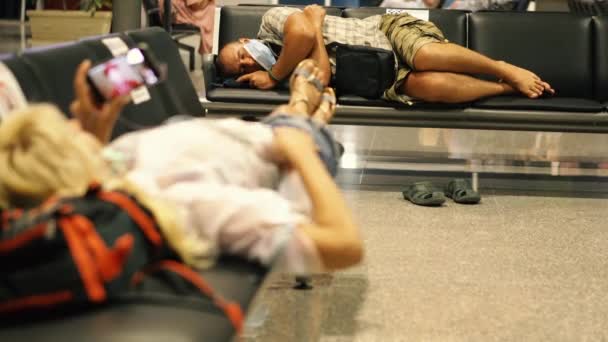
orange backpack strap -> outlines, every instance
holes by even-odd
[[[99,272],[104,282],[110,282],[122,273],[124,265],[133,248],[134,242],[134,238],[132,234],[126,233],[119,237],[115,242],[113,248],[108,248],[108,246],[99,234],[94,225],[87,217],[80,215],[74,215],[71,219],[73,227],[77,229],[83,242],[94,259]]]
[[[97,194],[98,198],[102,200],[113,204],[119,207],[127,213],[136,223],[141,229],[144,234],[149,241],[158,247],[162,246],[162,237],[153,218],[144,211],[135,201],[125,194],[118,192],[111,192],[99,191]]]
[[[34,240],[41,239],[46,233],[47,229],[47,224],[40,224],[22,234],[20,234],[15,237],[14,238],[0,241],[0,254],[4,254],[9,253],[29,243]]]
[[[67,290],[38,295],[34,295],[11,300],[0,302],[0,314],[8,313],[12,313],[27,309],[51,307],[61,303],[70,302],[73,298],[73,293]]]
[[[105,300],[107,295],[93,257],[89,252],[79,228],[72,218],[61,218],[59,221],[59,227],[63,233],[74,262],[82,280],[88,298],[93,302],[101,302]]]

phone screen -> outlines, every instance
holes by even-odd
[[[156,69],[151,66],[140,49],[131,49],[125,55],[114,58],[104,63],[95,66],[90,69],[88,73],[89,78],[101,96],[107,100],[119,96],[128,94],[133,90],[144,85],[153,85],[159,82],[160,77],[157,73]]]

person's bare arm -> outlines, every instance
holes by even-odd
[[[91,61],[85,60],[79,66],[74,77],[74,89],[76,97],[71,104],[70,109],[71,113],[79,122],[83,130],[92,134],[103,144],[108,144],[114,127],[120,113],[124,107],[130,100],[129,96],[121,96],[106,102],[99,105],[96,104],[91,88],[87,81],[87,73],[91,67]]]
[[[311,23],[315,30],[315,42],[311,53],[310,58],[316,61],[318,67],[322,72],[322,77],[321,81],[325,87],[328,85],[331,77],[331,67],[324,40],[323,33],[323,26],[326,13],[325,9],[318,5],[309,5],[304,9],[304,13]]]
[[[363,256],[362,242],[356,225],[353,220],[352,215],[335,183],[325,168],[318,156],[315,144],[308,134],[293,128],[276,128],[275,133],[275,146],[279,153],[301,176],[305,187],[309,195],[313,206],[312,223],[303,225],[298,228],[308,235],[315,244],[325,268],[336,269],[348,267],[359,263]]]
[[[311,26],[309,20],[303,12],[297,12],[290,15],[285,22],[284,30],[283,47],[275,65],[271,68],[274,76],[281,80],[289,76],[297,64],[309,56],[313,48],[315,41],[315,31]]]

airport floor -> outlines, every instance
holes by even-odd
[[[253,307],[242,341],[602,341],[607,339],[608,292],[608,232],[606,224],[608,205],[607,199],[509,195],[485,193],[481,204],[473,206],[458,205],[450,201],[440,208],[419,207],[404,201],[398,192],[348,190],[344,193],[360,224],[366,248],[365,261],[361,266],[331,275],[314,275],[311,290],[293,290],[294,281],[289,275],[277,274],[268,280]]]
[[[309,290],[294,290],[295,279],[291,276],[276,271],[268,278],[252,306],[241,341],[324,341],[608,341],[608,219],[608,137],[603,135],[535,132],[483,131],[347,126],[336,126],[331,128],[346,148],[338,180],[361,228],[365,246],[365,260],[361,265],[343,272],[313,275]],[[415,180],[432,180],[439,184],[454,177],[472,177],[479,185],[483,199],[480,205],[459,205],[450,200],[438,208],[416,206],[402,198],[401,187]],[[0,23],[0,52],[14,51],[19,46],[13,23]],[[203,95],[201,72],[195,71],[192,80]]]

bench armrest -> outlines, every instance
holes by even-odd
[[[217,76],[217,72],[215,63],[217,55],[211,54],[203,54],[202,59],[202,67],[205,85],[205,89],[207,92],[212,89],[212,83],[216,81]]]

